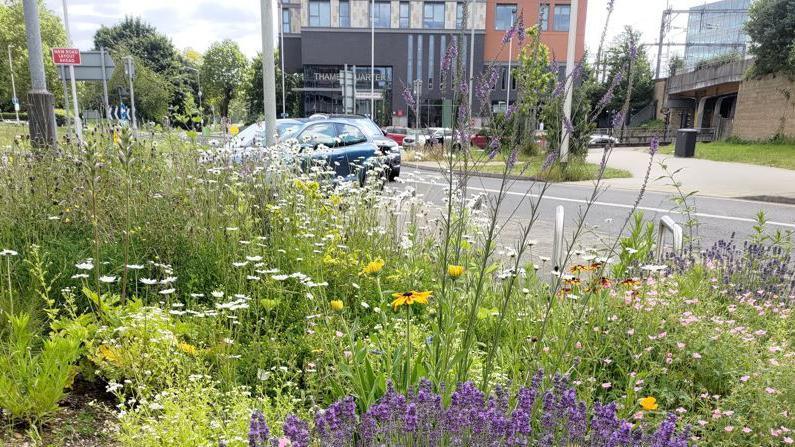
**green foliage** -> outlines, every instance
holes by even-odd
[[[240,87],[244,78],[248,63],[238,46],[234,41],[227,39],[220,42],[214,42],[204,54],[201,69],[201,77],[209,100],[218,104],[221,116],[227,117],[229,112],[229,105],[231,101],[240,91]]]
[[[27,93],[30,89],[30,81],[26,35],[24,24],[24,14],[21,0],[8,0],[0,3],[0,58],[3,62],[3,68],[0,72],[0,111],[13,112],[12,101],[12,92],[7,49],[11,45],[15,81],[17,94],[23,111],[27,110]],[[49,56],[53,47],[66,46],[66,35],[59,16],[47,8],[44,1],[38,1],[43,57],[47,85],[56,98],[56,102],[63,101],[56,68]]]
[[[755,57],[752,75],[761,76],[780,72],[795,77],[795,0],[758,0],[752,3],[749,13],[749,18],[746,24],[746,31],[752,41],[750,51]]]
[[[244,447],[249,445],[247,439],[240,436],[249,432],[249,419],[253,409],[260,409],[270,425],[271,433],[276,434],[281,433],[281,427],[272,423],[276,421],[282,421],[289,413],[295,413],[296,401],[289,395],[278,394],[274,397],[253,398],[248,390],[239,387],[226,391],[219,390],[219,384],[197,376],[193,381],[186,383],[183,387],[169,389],[157,395],[155,399],[145,404],[133,406],[125,411],[120,421],[120,431],[118,438],[121,445],[127,447],[179,447],[195,445],[218,444],[219,440],[225,440],[228,447]]]
[[[103,26],[95,33],[94,40],[95,48],[105,47],[112,53],[117,67],[122,67],[123,57],[132,55],[135,59],[137,78],[135,82],[137,110],[144,120],[160,121],[168,114],[192,116],[196,104],[190,105],[190,97],[198,92],[196,75],[187,68],[197,69],[179,54],[170,39],[139,18],[125,17],[122,21],[110,27]],[[123,69],[117,69],[111,82],[110,105],[118,105],[118,101],[112,92],[120,87],[126,90],[127,84]],[[89,100],[98,106],[102,104],[102,90],[100,85],[90,86]]]
[[[124,48],[128,53],[134,56],[155,72],[164,73],[173,69],[178,63],[178,54],[170,39],[156,30],[156,28],[144,22],[141,18],[127,17],[111,27],[101,26],[94,35],[94,45],[96,49],[103,48],[114,50]]]
[[[633,46],[637,49],[637,58],[632,61],[632,88],[629,111],[627,118],[647,105],[653,100],[654,90],[653,75],[645,46],[641,45],[643,41],[640,31],[628,26],[615,39],[607,51],[605,60],[607,75],[605,82],[590,90],[589,94],[591,103],[595,105],[604,95],[613,79],[620,73],[622,77],[621,82],[616,86],[611,101],[606,104],[602,113],[598,118],[605,121],[609,115],[623,109],[629,86],[629,77],[626,70],[629,65]]]
[[[655,230],[653,222],[644,221],[643,212],[636,212],[629,228],[628,234],[620,239],[618,247],[618,262],[613,266],[612,273],[615,278],[624,278],[640,274],[640,268],[651,260],[655,243]]]
[[[252,62],[246,75],[245,84],[245,103],[249,121],[255,120],[263,114],[263,95],[262,64],[261,53],[258,53]],[[285,100],[286,104],[286,110],[290,117],[299,117],[303,116],[303,102],[301,94],[293,89],[303,87],[303,75],[300,73],[287,73],[285,79],[285,84],[287,92]],[[282,75],[280,62],[277,56],[275,63],[276,94],[277,106],[277,116],[280,116],[281,108],[282,85],[281,80]]]
[[[80,354],[81,343],[87,334],[73,331],[52,332],[47,338],[41,336],[29,313],[21,313],[16,315],[6,314],[8,322],[8,331],[0,342],[0,406],[13,419],[37,422],[55,410],[59,401],[64,398],[64,389],[70,386],[74,378],[75,364]]]

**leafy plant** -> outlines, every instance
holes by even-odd
[[[81,342],[85,337],[85,332],[52,332],[46,337],[39,336],[39,330],[33,322],[30,314],[21,313],[17,315],[8,315],[9,326],[8,333],[0,342],[0,406],[12,419],[39,422],[50,413],[56,410],[65,393],[65,388],[69,387],[74,379],[75,365],[81,351]]]

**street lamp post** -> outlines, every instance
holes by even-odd
[[[23,5],[29,61],[29,70],[31,81],[31,89],[28,94],[28,113],[30,137],[34,147],[54,147],[56,143],[56,127],[54,111],[54,99],[52,94],[47,90],[43,59],[42,45],[37,0],[23,0]]]
[[[568,161],[570,138],[569,132],[566,130],[571,121],[571,113],[573,97],[574,80],[573,75],[575,59],[578,12],[578,6],[579,0],[571,0],[571,6],[567,47],[566,78],[566,87],[564,105],[564,119],[561,127],[563,136],[560,151],[560,161],[564,163]]]
[[[281,69],[282,103],[282,111],[281,118],[287,118],[286,107],[286,95],[285,84],[286,86],[285,77],[286,76],[285,69],[284,37],[285,30],[284,29],[284,11],[283,6],[280,6],[280,20],[281,21],[280,28],[280,59]],[[280,5],[283,3],[280,0]]]
[[[370,16],[371,26],[371,81],[370,104],[370,118],[375,122],[374,95],[374,44],[375,40],[374,39],[375,19],[374,15],[375,11],[375,0],[371,0],[371,12]]]
[[[469,117],[471,121],[472,115],[473,96],[474,80],[474,64],[475,42],[475,25],[474,10],[475,2],[474,0],[470,0],[468,15],[468,19],[470,24],[470,37],[469,60],[469,80],[468,103]]]
[[[273,19],[273,6],[271,0],[261,0],[261,31],[262,45],[263,101],[264,122],[266,131],[266,146],[271,146],[275,144],[276,126],[275,66],[273,56],[274,52]]]
[[[201,88],[200,79],[200,74],[199,70],[193,67],[187,66],[186,65],[185,69],[192,72],[196,73],[197,85],[198,107],[200,112],[200,114],[202,121],[203,126],[203,114],[202,99],[203,93]]]
[[[13,67],[13,63],[10,43],[7,47],[8,53],[10,71],[12,90],[12,100],[15,112],[16,120],[17,124],[20,122],[19,117],[19,104],[16,91],[15,85],[15,81]]]
[[[83,142],[82,125],[79,113],[74,65],[69,65],[69,74],[71,82],[71,88],[73,112],[74,116],[73,119],[76,135],[79,142]],[[64,23],[68,41],[70,46],[73,46],[73,41],[71,35],[68,15],[67,0],[63,0],[63,5]]]
[[[508,44],[509,45],[508,58],[507,78],[506,99],[506,114],[510,103],[511,81],[512,55],[512,46],[514,30],[513,31],[514,23],[514,16],[517,12],[515,8],[512,12],[510,28],[511,32]]]

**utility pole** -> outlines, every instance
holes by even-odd
[[[83,139],[82,128],[82,123],[79,114],[74,65],[70,64],[68,68],[71,82],[72,103],[73,109],[75,130],[78,142],[82,143]],[[65,30],[67,35],[67,39],[70,47],[72,47],[73,43],[70,31],[69,21],[68,17],[67,0],[63,0],[63,9]]]
[[[107,77],[105,59],[106,51],[104,47],[100,48],[101,65],[101,69],[103,81],[102,83],[103,87],[103,104],[105,109],[105,113],[107,121],[111,120],[107,82]]]
[[[375,121],[374,96],[374,53],[374,44],[375,40],[374,38],[375,20],[374,16],[375,8],[375,0],[371,0],[371,12],[370,16],[371,24],[371,80],[370,103],[370,115],[371,120]]]
[[[135,102],[133,80],[135,76],[135,67],[134,62],[132,56],[126,56],[125,59],[125,71],[128,77],[130,93],[131,111],[132,116],[131,118],[132,124],[132,128],[137,131],[137,123]]]
[[[664,10],[662,14],[659,37],[658,44],[657,60],[656,64],[655,79],[660,79],[661,73],[661,62],[663,47],[663,43],[665,36],[666,27],[671,13],[671,9],[669,8]]]
[[[508,44],[509,45],[508,58],[507,76],[506,101],[506,114],[510,104],[511,80],[512,56],[512,46],[514,30],[514,15],[518,12],[515,8],[512,12],[510,30],[511,33]]]
[[[281,74],[282,98],[282,118],[287,118],[286,107],[285,72],[285,64],[284,41],[284,21],[283,17],[284,11],[283,7],[280,6],[280,29],[281,30],[280,37],[280,52]],[[280,0],[280,5],[283,3]]]
[[[474,0],[470,0],[468,9],[469,9],[467,16],[470,24],[470,39],[469,62],[469,79],[468,102],[469,118],[472,118],[473,95],[474,81],[474,64],[475,42],[475,29],[474,8],[475,2]]]
[[[20,122],[19,117],[19,110],[20,108],[18,98],[16,93],[14,73],[13,68],[13,63],[10,43],[7,47],[8,53],[10,72],[12,88],[12,100],[16,118],[17,125]]]
[[[266,133],[266,146],[271,146],[275,143],[276,121],[275,75],[275,66],[273,56],[274,52],[273,29],[273,6],[271,0],[261,0],[262,63],[263,67],[263,96],[264,118]]]
[[[421,125],[420,106],[420,99],[422,87],[422,80],[418,79],[414,81],[415,108],[415,116],[416,122],[415,120],[416,129],[419,131]]]
[[[560,161],[564,163],[568,161],[570,138],[571,136],[567,130],[568,123],[571,123],[571,111],[572,107],[574,83],[573,74],[575,62],[576,41],[578,16],[578,6],[579,0],[571,0],[571,6],[567,48],[566,79],[564,109],[564,120],[561,126],[561,132],[563,136],[560,151]]]
[[[37,0],[23,0],[23,4],[27,42],[29,57],[29,69],[31,80],[31,89],[28,95],[28,114],[30,135],[33,146],[38,148],[45,147],[54,147],[56,143],[56,125],[54,111],[54,99],[52,94],[47,91],[44,67]]]

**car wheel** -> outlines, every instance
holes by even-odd
[[[397,168],[390,168],[388,174],[388,179],[390,182],[394,182],[397,177],[399,177],[400,173],[400,169],[399,167]]]

